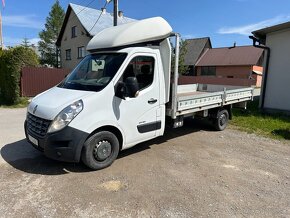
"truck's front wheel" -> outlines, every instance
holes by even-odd
[[[105,168],[111,165],[117,157],[119,152],[119,142],[117,138],[113,133],[106,131],[101,131],[94,134],[87,139],[84,145],[84,147],[82,153],[82,161],[83,161],[85,165],[94,170],[97,170]]]

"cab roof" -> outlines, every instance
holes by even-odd
[[[133,22],[126,24],[105,29],[99,33],[95,35],[88,45],[87,48],[88,51],[103,49],[115,48],[127,46],[137,44],[156,41],[164,39],[168,37],[172,34],[172,28],[167,21],[160,17],[156,17]]]

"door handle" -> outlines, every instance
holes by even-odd
[[[148,100],[148,103],[151,104],[155,104],[157,101],[157,99],[151,98],[152,99]]]

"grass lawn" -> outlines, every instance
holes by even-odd
[[[233,109],[233,119],[230,123],[238,128],[238,129],[246,131],[250,133],[254,133],[260,135],[267,136],[276,139],[283,139],[290,140],[290,117],[282,114],[273,114],[275,115],[264,114],[259,111],[258,105],[258,101],[248,103],[248,109],[245,111],[237,109]]]
[[[1,104],[1,101],[0,104],[0,108],[23,108],[28,106],[29,102],[29,98],[23,97],[21,97],[15,104],[11,105],[7,105]]]

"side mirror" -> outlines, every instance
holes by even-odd
[[[136,78],[137,77],[129,77],[125,80],[125,84],[127,93],[126,93],[128,97],[133,98],[137,97],[139,93],[139,87],[138,82]]]
[[[115,90],[115,96],[121,98],[121,99],[125,99],[126,93],[126,87],[124,82],[118,82]]]

